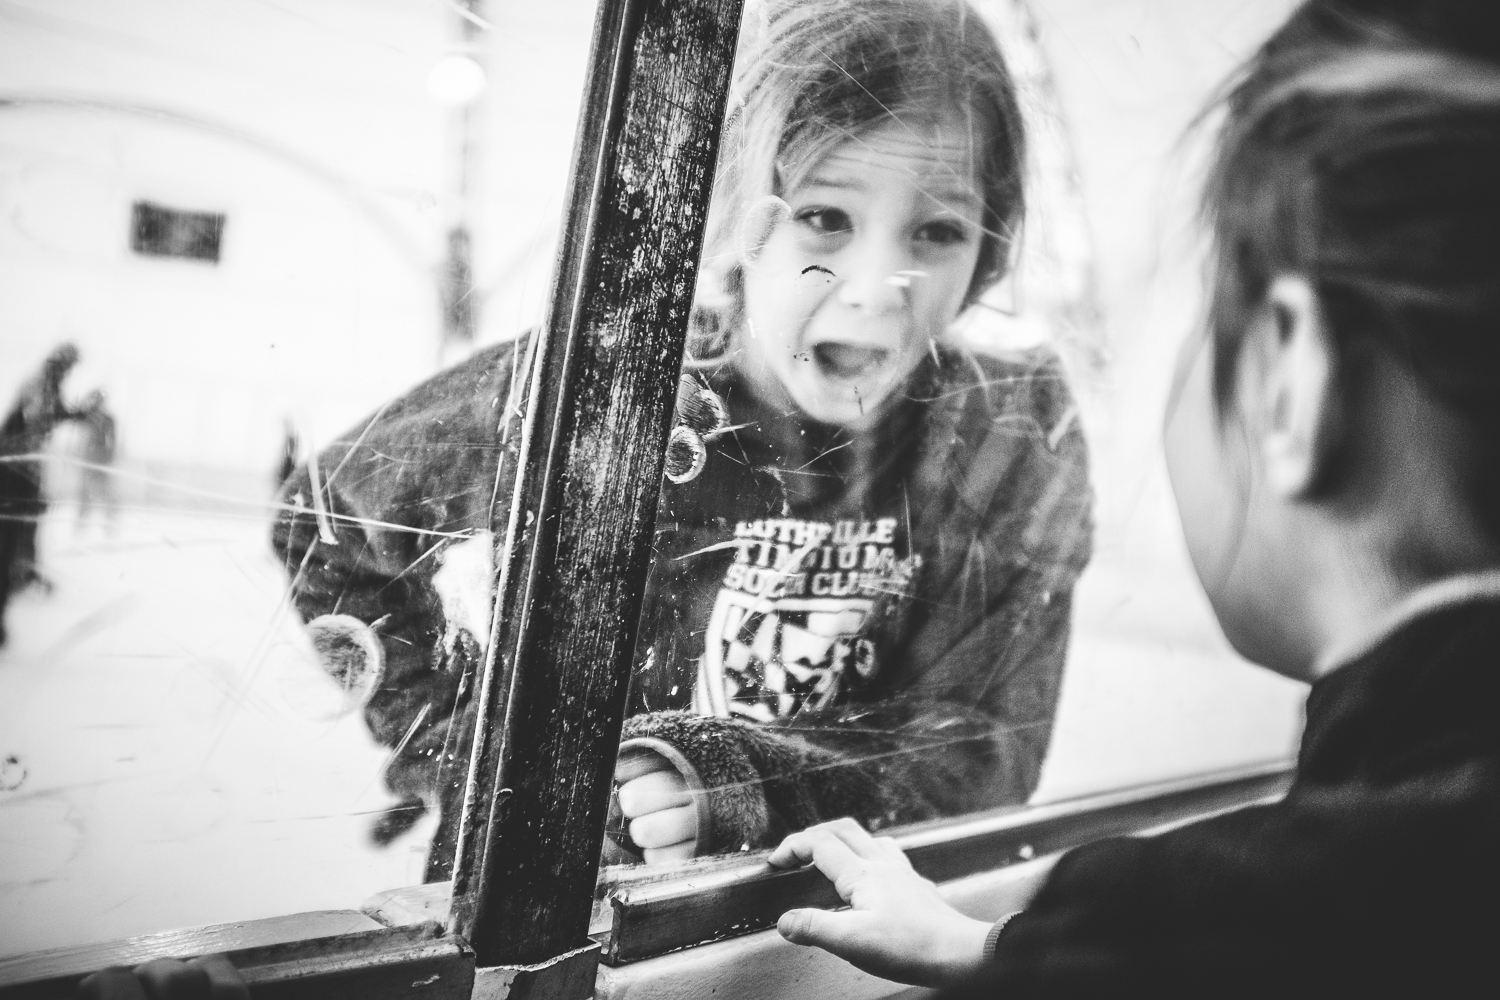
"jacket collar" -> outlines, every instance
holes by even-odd
[[[1379,619],[1355,642],[1329,651],[1319,658],[1317,676],[1323,676],[1347,664],[1351,664],[1365,657],[1408,624],[1420,618],[1444,609],[1485,600],[1500,599],[1500,568],[1456,575],[1426,584],[1405,596]]]
[[[1306,721],[1298,763],[1299,778],[1316,782],[1346,778],[1377,761],[1390,768],[1411,757],[1413,747],[1490,739],[1500,698],[1500,674],[1494,667],[1500,644],[1500,597],[1493,580],[1456,578],[1412,595],[1390,614],[1379,637],[1364,653],[1320,678],[1312,687],[1306,705]]]

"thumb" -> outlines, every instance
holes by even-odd
[[[859,916],[850,911],[833,912],[811,908],[789,910],[778,920],[778,930],[785,939],[794,944],[819,947],[841,956],[844,950],[842,946],[856,934]]]

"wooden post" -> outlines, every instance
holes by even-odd
[[[538,335],[512,505],[497,516],[497,534],[506,540],[498,568],[497,606],[456,862],[450,929],[470,943],[480,966],[535,964],[584,945],[654,528],[662,471],[740,17],[741,0],[601,0],[548,321]]]

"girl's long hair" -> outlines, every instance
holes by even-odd
[[[742,258],[748,251],[746,221],[758,207],[791,189],[833,146],[887,122],[942,117],[963,122],[970,133],[974,170],[985,200],[984,232],[978,265],[969,290],[970,302],[1006,273],[1015,231],[1023,214],[1024,134],[1013,82],[989,26],[964,0],[764,0],[747,11],[736,64],[736,76],[722,138],[714,200],[709,216],[695,312],[690,334],[689,357],[699,363],[713,363],[725,354],[731,334],[742,322]]]

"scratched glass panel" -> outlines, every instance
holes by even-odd
[[[439,550],[486,524],[490,489],[464,490],[426,474],[435,467],[467,470],[494,446],[490,417],[414,443],[421,415],[386,405],[437,370],[535,324],[548,284],[594,10],[588,1],[493,5],[455,0],[46,0],[0,5],[0,399],[6,410],[0,459],[6,638],[0,649],[0,955],[178,927],[358,905],[371,894],[423,880],[440,782],[463,770],[444,743],[474,642],[455,625],[488,611],[465,590],[467,566]],[[399,491],[435,516],[396,524],[391,498]]]
[[[1195,317],[1190,182],[1167,172],[1189,168],[1191,143],[1175,146],[1210,87],[1277,17],[1224,4],[1171,7],[1009,0],[761,2],[748,5],[659,512],[656,550],[631,692],[605,860],[623,866],[769,848],[794,829],[847,814],[874,829],[1054,800],[1286,757],[1295,736],[1299,690],[1238,662],[1218,632],[1184,554],[1157,450],[1171,354]],[[1212,37],[1213,59],[1188,44]]]

